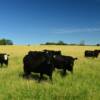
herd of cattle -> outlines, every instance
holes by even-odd
[[[54,72],[55,68],[58,69],[62,69],[62,75],[66,75],[66,71],[70,71],[72,74],[73,72],[74,61],[78,59],[79,58],[75,58],[71,56],[66,56],[61,54],[61,51],[47,50],[46,49],[42,51],[29,51],[27,55],[24,56],[23,61],[23,66],[24,74],[23,76],[27,77],[32,73],[30,72],[38,73],[40,74],[39,81],[43,78],[43,74],[45,74],[50,77],[49,78],[51,81],[52,79],[53,70]],[[100,52],[100,50],[93,50],[95,51],[86,50],[84,54],[85,57],[98,57],[98,56]],[[1,67],[4,63],[5,64],[8,66],[9,55],[5,53],[1,53],[3,54],[0,54],[0,61]]]

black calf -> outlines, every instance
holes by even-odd
[[[8,66],[8,59],[9,61],[8,57],[9,55],[5,53],[1,53],[3,54],[0,54],[0,63],[2,67],[4,63],[6,65]]]

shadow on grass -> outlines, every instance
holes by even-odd
[[[0,68],[7,68],[9,67],[5,65],[1,66],[0,64]]]
[[[66,77],[69,73],[67,72],[65,73],[61,70],[57,70],[57,74],[58,72],[62,78]]]
[[[21,74],[20,72],[19,77],[21,77],[27,80],[34,80],[39,81],[40,77],[40,75],[39,74],[35,74],[33,73],[28,76],[25,76],[22,72]],[[46,75],[43,75],[42,79],[40,80],[43,81],[47,81],[48,79]]]

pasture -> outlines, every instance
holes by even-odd
[[[1,68],[0,66],[0,100],[100,100],[100,54],[98,58],[84,58],[84,52],[85,50],[89,50],[100,49],[100,47],[94,46],[52,46],[54,45],[49,46],[41,45],[42,46],[36,45],[32,45],[34,46],[0,46],[0,53],[5,53],[3,52],[10,54],[8,67],[4,66]],[[23,65],[22,61],[24,56],[26,55],[29,50],[42,50],[44,49],[57,50],[61,50],[63,55],[70,55],[74,57],[77,57],[78,59],[79,60],[75,61],[74,69],[74,73],[73,74],[69,73],[68,74],[65,78],[61,76],[59,71],[57,70],[54,71],[53,76],[53,84],[52,84],[47,76],[45,76],[45,79],[40,83],[39,84],[36,78],[36,74],[32,74],[34,75],[28,79],[25,79],[22,77],[23,73]]]

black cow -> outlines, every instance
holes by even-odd
[[[9,58],[8,57],[9,55],[5,53],[1,53],[0,56],[0,63],[2,67],[4,63],[6,65],[8,66],[8,62]]]
[[[97,58],[99,54],[99,51],[95,50],[94,51],[86,50],[85,53],[85,55],[83,56],[87,57],[91,57],[95,58],[96,57]]]
[[[66,70],[67,70],[73,73],[73,71],[74,61],[78,59],[76,58],[74,58],[71,56],[57,55],[56,57],[55,55],[54,62],[54,66],[58,69],[63,69],[63,75],[66,75]]]
[[[67,56],[61,55],[61,51],[55,51],[51,50],[53,51],[49,50],[45,50],[45,52],[50,52],[48,53],[52,52],[51,53],[54,58],[54,62],[52,63],[54,63],[54,67],[58,69],[63,69],[63,75],[67,74],[66,73],[66,69],[67,70],[73,73],[73,71],[74,61],[78,58],[74,58],[70,56]]]
[[[23,58],[24,70],[24,75],[27,76],[31,74],[31,72],[40,73],[40,75],[39,82],[42,78],[44,73],[45,74],[48,75],[51,81],[52,79],[52,74],[54,69],[53,62],[53,57],[46,53],[41,51],[40,52],[38,51],[29,51],[27,55]]]

